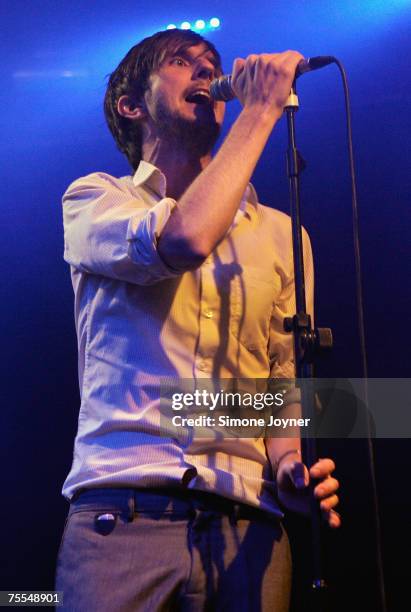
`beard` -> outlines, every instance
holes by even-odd
[[[189,153],[196,156],[203,156],[210,153],[218,139],[220,132],[220,126],[216,121],[214,111],[211,104],[197,105],[194,119],[188,119],[182,116],[176,111],[171,111],[163,99],[159,99],[157,102],[154,120],[160,137],[168,141],[178,148],[183,148]]]

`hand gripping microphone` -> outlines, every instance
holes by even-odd
[[[214,100],[227,101],[233,100],[236,96],[231,85],[232,75],[223,75],[213,80],[210,85],[210,92],[211,96]],[[335,58],[332,56],[318,56],[301,60],[297,66],[295,75],[295,79],[307,72],[319,69],[334,62]]]

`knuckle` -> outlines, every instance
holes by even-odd
[[[319,466],[327,469],[327,471],[332,472],[335,468],[335,464],[333,460],[329,458],[322,458],[318,460],[318,463],[321,465]]]
[[[236,72],[240,70],[244,64],[244,60],[243,60],[240,58],[236,58],[233,63],[233,72]]]
[[[287,78],[288,78],[294,75],[293,74],[291,70],[287,67],[283,65],[280,65],[278,69],[278,73],[280,77]]]
[[[245,62],[246,61],[240,58],[238,58],[234,61],[232,71],[233,84],[237,83],[239,78],[242,74],[244,70]]]
[[[271,66],[276,69],[280,64],[280,59],[278,54],[272,54],[274,55],[270,55],[267,59],[267,61],[270,65]]]
[[[281,64],[278,70],[279,74],[283,77],[287,79],[292,78],[294,75],[295,71],[294,67],[290,66],[287,64]]]
[[[299,52],[295,50],[288,49],[288,50],[284,52],[284,55],[291,56],[295,58],[295,59],[299,59],[303,58],[303,55]]]
[[[325,499],[320,502],[320,507],[324,510],[330,510],[335,506],[338,504],[338,497],[336,496],[332,496],[326,499]]]

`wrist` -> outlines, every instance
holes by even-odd
[[[251,122],[252,126],[258,129],[264,128],[271,131],[282,115],[282,110],[279,109],[275,110],[267,104],[260,104],[254,103],[249,105],[244,106],[240,114],[243,119]]]
[[[290,461],[294,461],[298,460],[301,461],[301,451],[296,448],[292,449],[289,449],[281,454],[280,456],[276,458],[273,464],[273,470],[276,475],[281,465],[288,457]]]

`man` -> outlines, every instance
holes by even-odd
[[[182,439],[170,435],[159,417],[161,379],[262,379],[294,376],[291,337],[282,330],[283,317],[294,313],[290,219],[286,215],[260,205],[249,180],[269,136],[282,113],[301,54],[295,52],[253,56],[233,62],[233,87],[243,108],[215,157],[210,156],[224,117],[224,103],[210,100],[209,83],[222,72],[220,57],[213,45],[195,33],[176,30],[157,33],[133,47],[110,77],[105,100],[105,112],[111,132],[132,166],[134,176],[118,179],[100,172],[75,181],[64,195],[65,259],[71,265],[78,339],[81,406],[72,468],[62,492],[72,501],[59,554],[56,588],[64,592],[66,610],[287,610],[290,586],[290,557],[287,537],[281,525],[282,507],[304,512],[307,508],[308,469],[302,464],[298,438]],[[341,522],[336,511],[338,481],[332,477],[333,461],[322,458],[309,472],[322,482],[314,489],[329,524],[337,528]],[[303,234],[309,301],[312,305],[312,262],[308,236]],[[286,406],[287,414],[298,414],[300,408],[290,392]]]

